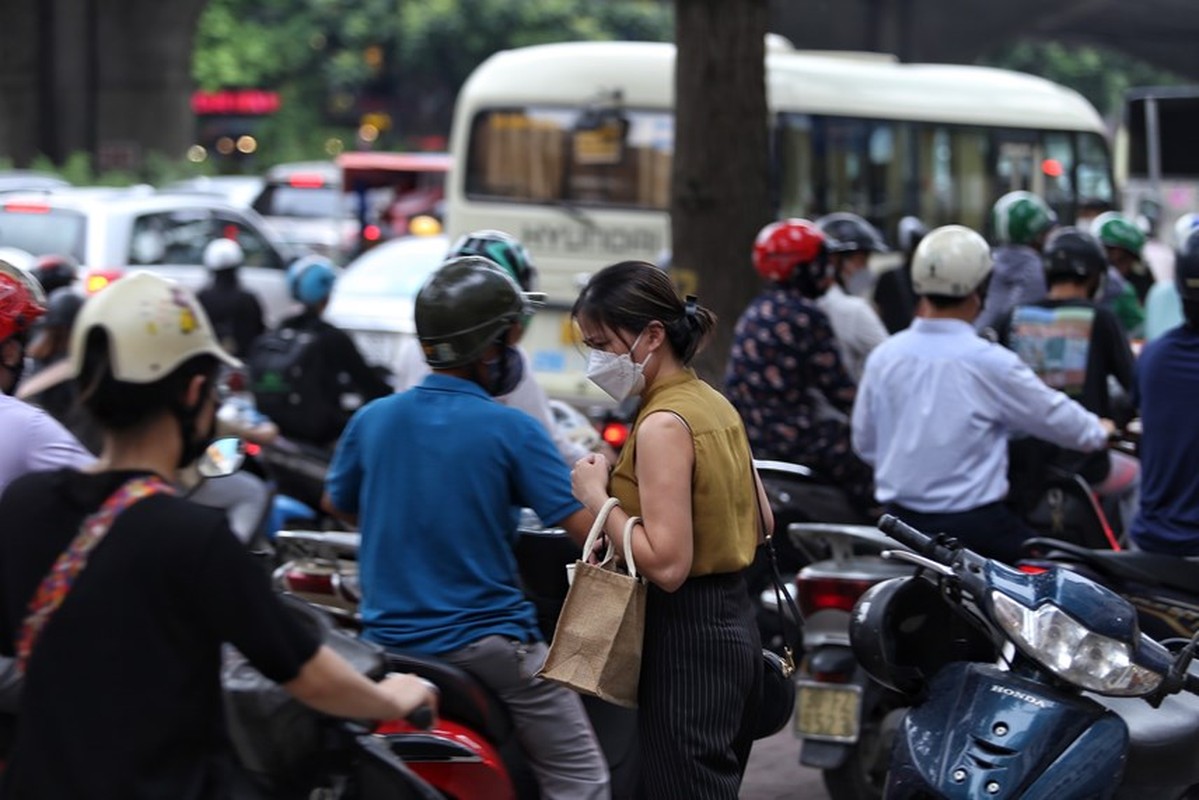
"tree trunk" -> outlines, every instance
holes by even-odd
[[[752,243],[759,229],[769,221],[767,108],[765,87],[764,38],[767,31],[767,0],[676,0],[676,103],[675,148],[672,179],[672,270],[680,287],[697,295],[700,303],[715,312],[719,320],[712,339],[696,359],[697,371],[715,385],[721,387],[735,321],[760,285],[751,267]]]
[[[75,151],[88,151],[98,158],[98,166],[136,169],[151,150],[180,158],[196,135],[190,106],[192,45],[197,20],[206,0],[8,0],[11,8],[0,21],[0,69],[0,151],[22,164],[39,152],[59,161]]]

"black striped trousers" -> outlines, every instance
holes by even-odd
[[[639,692],[639,734],[642,747],[642,797],[646,800],[673,798],[692,800],[731,800],[736,799],[753,739],[762,682],[762,660],[760,640],[744,578],[740,573],[689,578],[675,593],[667,593],[650,584],[647,600],[645,632]]]

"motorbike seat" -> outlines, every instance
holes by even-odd
[[[1089,564],[1106,575],[1126,580],[1167,587],[1186,593],[1193,593],[1199,585],[1199,560],[1163,554],[1129,550],[1113,551],[1092,549],[1053,539],[1035,538],[1024,542],[1025,551],[1035,556],[1042,554],[1052,557],[1056,553],[1067,558]]]
[[[439,712],[443,717],[460,723],[475,730],[497,746],[507,740],[512,735],[512,722],[506,707],[493,692],[464,670],[452,664],[429,656],[403,652],[387,651],[386,658],[388,671],[413,673],[435,683],[441,691]]]
[[[1129,728],[1129,750],[1121,784],[1127,787],[1185,787],[1199,784],[1199,761],[1194,757],[1199,741],[1199,696],[1183,693],[1166,697],[1161,706],[1155,709],[1140,698],[1091,697],[1121,716]]]

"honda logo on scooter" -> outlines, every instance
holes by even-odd
[[[990,688],[991,692],[1002,694],[1028,703],[1041,708],[1049,708],[1051,704],[1047,701],[1030,694],[1004,686],[996,684],[992,684]]]

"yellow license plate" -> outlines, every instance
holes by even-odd
[[[795,736],[817,740],[852,743],[858,740],[862,689],[854,685],[840,685],[803,681],[798,681],[797,685],[796,710],[794,717]]]

